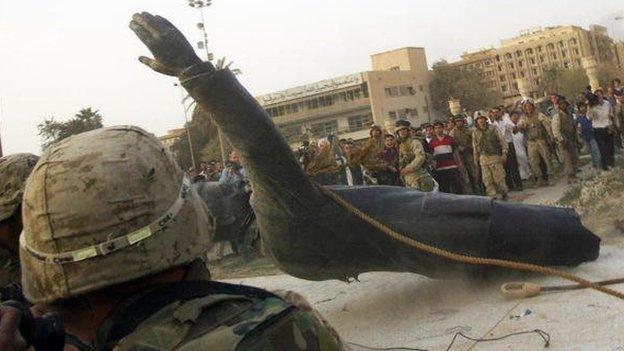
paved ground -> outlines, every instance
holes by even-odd
[[[446,350],[454,335],[459,331],[473,337],[490,338],[521,331],[540,329],[551,335],[551,350],[624,350],[624,302],[609,296],[589,290],[544,295],[524,300],[508,300],[498,293],[501,280],[478,284],[454,281],[435,281],[414,274],[377,272],[361,275],[360,281],[349,284],[337,281],[314,282],[302,280],[285,275],[236,279],[229,281],[273,289],[289,289],[301,293],[321,312],[347,341],[375,347],[408,347],[432,350]],[[597,280],[624,276],[624,236],[611,236],[603,243],[600,259],[571,270],[576,274]],[[516,336],[494,342],[480,343],[459,339],[451,350],[542,350],[545,342],[535,334]],[[539,203],[562,196],[568,186],[561,180],[556,185],[538,189],[530,189],[513,195],[513,199],[529,203]],[[510,278],[547,284],[561,284],[560,280],[535,276]],[[354,345],[353,350],[367,350]],[[624,285],[613,287],[624,291]]]

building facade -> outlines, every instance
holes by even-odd
[[[424,48],[407,47],[377,54],[371,56],[372,70],[342,76],[255,97],[279,128],[291,146],[296,147],[304,140],[323,138],[330,134],[343,138],[363,139],[367,137],[370,125],[374,123],[384,126],[392,124],[399,118],[408,119],[416,125],[431,120],[429,88],[430,77]]]
[[[570,69],[575,68],[582,68],[582,59],[588,57],[594,57],[599,64],[619,65],[618,53],[615,41],[609,37],[605,27],[597,25],[591,25],[588,30],[577,26],[562,26],[532,29],[521,32],[519,36],[502,40],[499,48],[491,48],[461,55],[460,61],[452,63],[463,69],[480,69],[484,85],[501,93],[507,103],[520,98],[519,80],[523,80],[527,87],[529,94],[536,98],[540,97],[543,92],[539,91],[540,80],[544,70],[553,66]]]

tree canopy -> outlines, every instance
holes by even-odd
[[[55,143],[73,135],[103,127],[103,119],[98,110],[94,110],[90,107],[82,109],[70,119],[64,122],[58,121],[53,117],[46,118],[43,123],[38,124],[38,133],[42,138],[42,148],[44,149]]]
[[[500,104],[502,98],[499,93],[485,86],[482,79],[482,70],[477,69],[469,70],[462,70],[457,66],[448,64],[446,60],[440,60],[433,64],[432,80],[430,84],[430,89],[433,108],[437,111],[448,111],[448,102],[452,97],[460,100],[462,108],[474,111],[475,110],[481,109]]]

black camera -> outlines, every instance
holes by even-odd
[[[2,306],[8,306],[19,310],[22,314],[19,327],[19,331],[28,345],[33,347],[37,351],[63,351],[65,344],[65,332],[63,323],[61,319],[57,314],[49,313],[37,318],[33,316],[28,306],[22,302],[14,300],[2,302]]]

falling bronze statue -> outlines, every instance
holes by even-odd
[[[492,271],[496,268],[456,263],[415,249],[393,239],[344,208],[321,192],[310,180],[299,166],[290,148],[264,110],[228,70],[217,70],[209,63],[200,60],[184,36],[166,19],[146,13],[134,15],[130,27],[152,52],[154,59],[141,56],[140,61],[160,73],[178,77],[182,85],[202,108],[212,113],[214,121],[243,159],[253,192],[251,201],[264,245],[279,267],[288,274],[309,280],[348,279],[370,271],[412,272],[435,278],[469,277]],[[572,209],[505,203],[478,196],[459,196],[437,193],[423,193],[400,187],[378,186],[341,187],[336,185],[332,190],[359,209],[393,229],[421,242],[454,252],[468,255],[504,259],[542,265],[561,265],[572,266],[598,258],[600,239],[582,225],[579,217]]]

